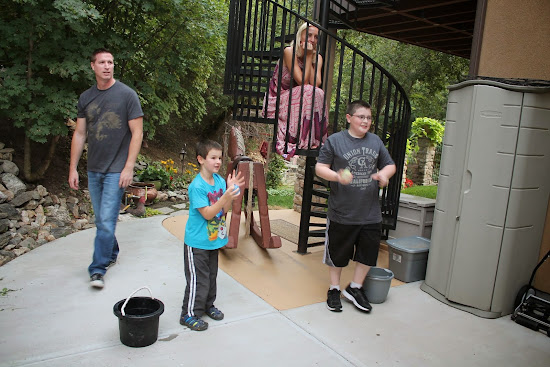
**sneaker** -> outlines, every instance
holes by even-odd
[[[352,288],[349,284],[348,287],[343,291],[343,295],[355,305],[357,309],[367,312],[371,312],[372,308],[365,293],[363,288]]]
[[[203,320],[198,318],[195,316],[184,315],[180,317],[180,324],[187,327],[192,330],[197,331],[203,331],[207,329],[208,327],[208,323]]]
[[[103,275],[98,273],[96,273],[92,275],[90,279],[90,284],[92,287],[99,288],[103,288],[104,286],[104,282]]]
[[[341,312],[342,310],[342,306],[340,298],[341,298],[341,291],[337,289],[329,289],[327,295],[327,307],[330,311],[337,312]]]
[[[206,310],[206,314],[211,318],[218,321],[223,319],[224,317],[224,316],[223,312],[218,309],[214,306],[212,306]]]

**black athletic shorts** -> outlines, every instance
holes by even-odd
[[[344,267],[348,265],[350,259],[368,266],[376,266],[381,237],[381,223],[368,224],[362,225],[351,225],[341,224],[327,219],[327,233],[325,245],[324,263],[330,266],[337,267]]]

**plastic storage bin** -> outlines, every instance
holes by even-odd
[[[402,238],[387,240],[389,251],[389,267],[395,275],[395,278],[404,282],[412,282],[425,279],[430,241],[424,237],[412,236]]]

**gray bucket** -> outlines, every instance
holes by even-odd
[[[391,280],[395,277],[391,270],[378,267],[371,267],[365,279],[363,286],[369,302],[375,304],[382,303],[386,300],[389,290],[391,284]]]

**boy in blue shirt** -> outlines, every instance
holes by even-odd
[[[227,183],[218,173],[222,163],[222,148],[219,143],[208,140],[197,143],[196,154],[200,169],[199,173],[189,185],[188,192],[190,205],[189,212],[189,218],[186,224],[184,242],[184,258],[186,285],[180,320],[180,324],[196,331],[206,330],[209,324],[200,317],[205,313],[214,320],[223,320],[224,314],[214,306],[217,290],[216,280],[218,269],[218,250],[228,243],[228,227],[226,223],[226,213],[231,207],[233,199],[239,195],[240,191],[239,187],[245,184],[241,173],[235,176],[234,172],[228,175]]]
[[[396,171],[396,166],[380,138],[369,131],[372,123],[372,113],[370,104],[360,100],[350,102],[346,112],[346,118],[349,125],[348,129],[331,135],[321,148],[316,166],[316,174],[330,182],[330,195],[328,200],[327,225],[327,233],[325,243],[324,263],[329,266],[330,285],[327,296],[327,308],[334,312],[342,312],[340,284],[342,269],[353,259],[356,263],[352,281],[341,293],[361,311],[369,312],[372,308],[362,287],[365,278],[371,266],[376,266],[381,236],[381,210],[379,202],[379,187],[385,187]]]

